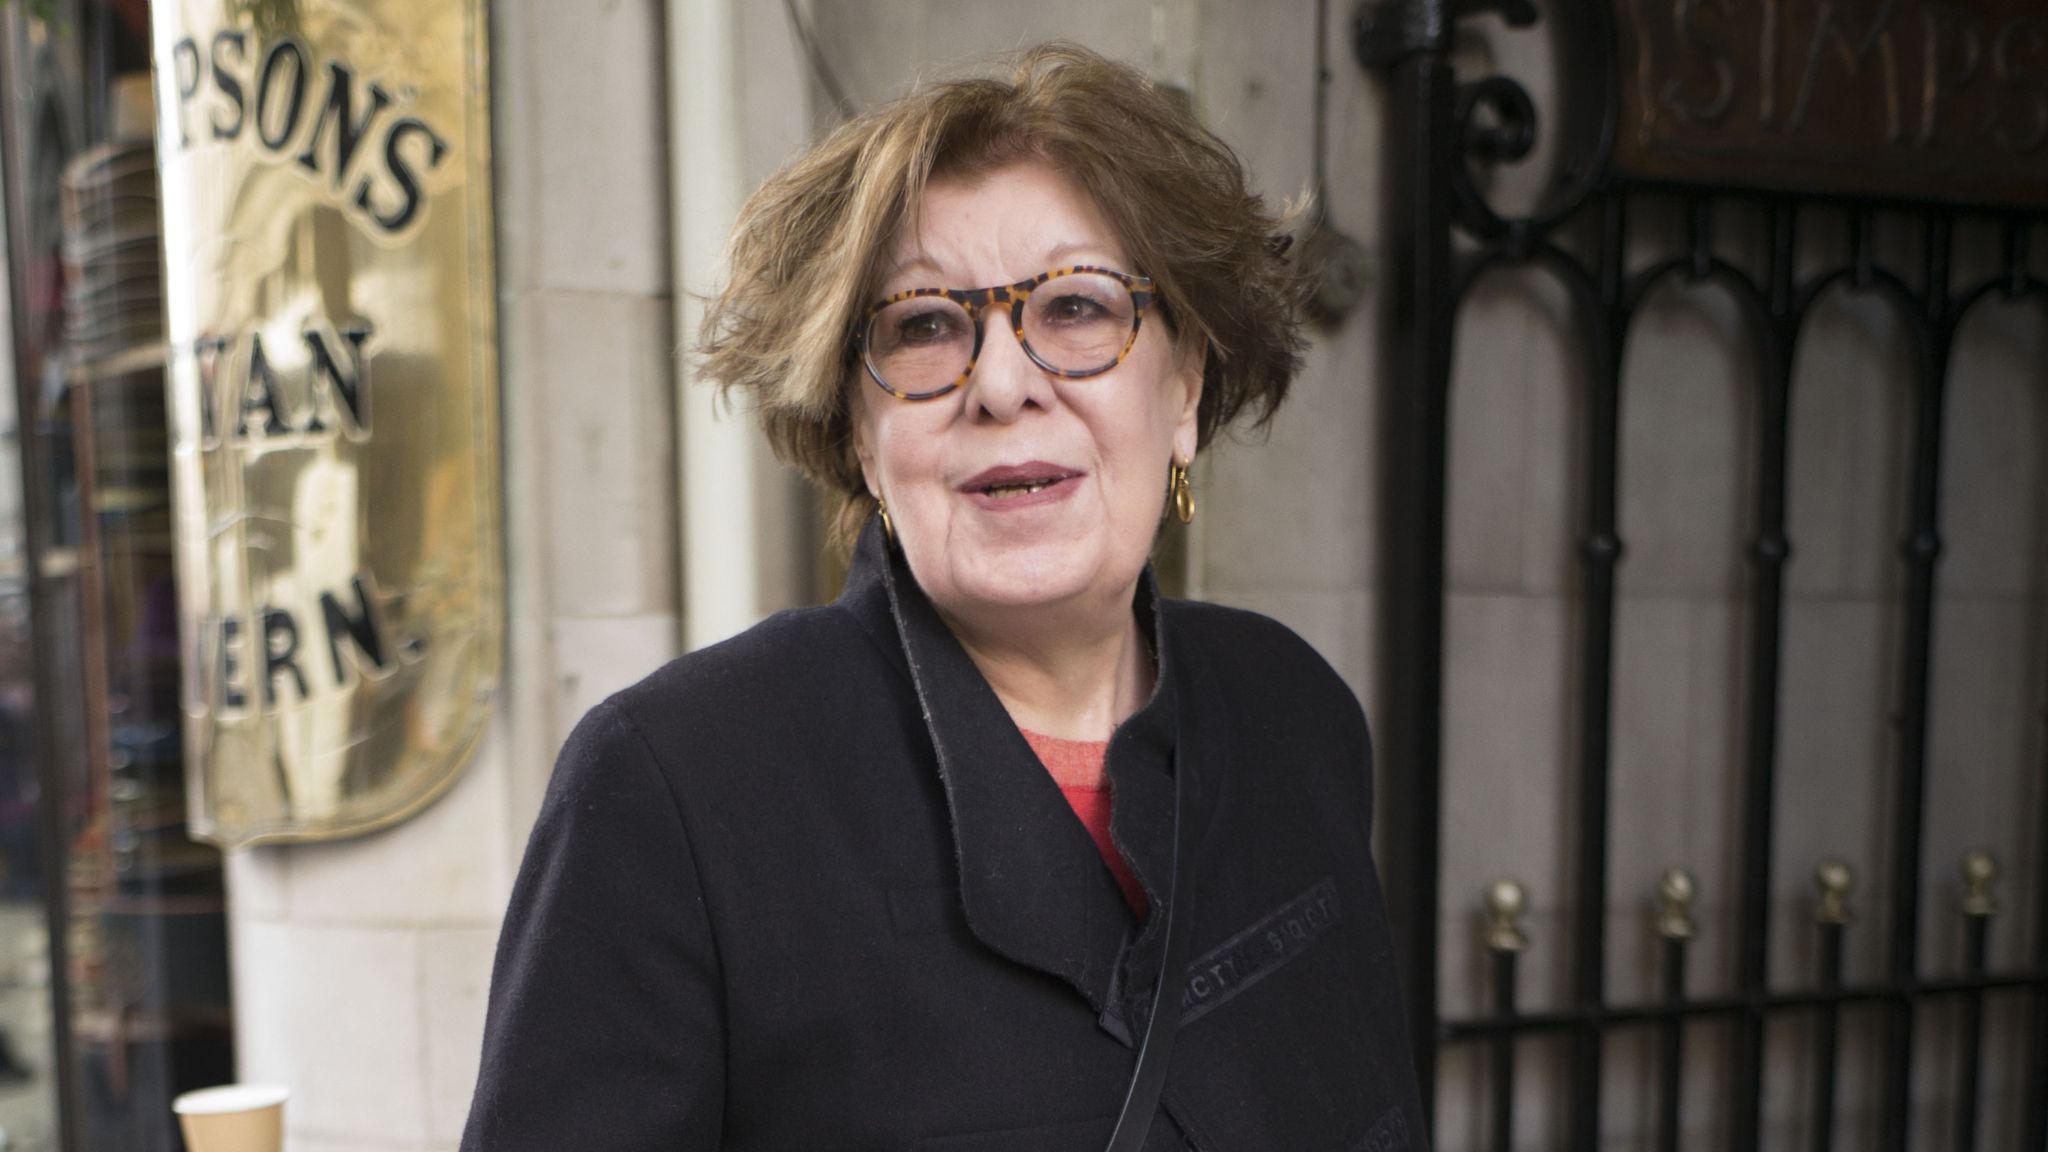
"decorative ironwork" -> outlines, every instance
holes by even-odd
[[[1354,54],[1390,91],[1389,382],[1382,428],[1382,684],[1379,730],[1385,805],[1401,813],[1381,844],[1425,1093],[1433,1097],[1438,1047],[1480,1042],[1493,1053],[1494,1148],[1508,1147],[1515,1037],[1552,1034],[1569,1042],[1567,1149],[1600,1148],[1603,1038],[1621,1029],[1649,1028],[1661,1038],[1659,1147],[1674,1149],[1685,1029],[1707,1019],[1733,1025],[1724,1140],[1733,1152],[1761,1147],[1766,1024],[1789,1014],[1814,1021],[1811,1147],[1833,1148],[1840,1012],[1861,1006],[1883,1020],[1876,1146],[1902,1152],[1912,1128],[1916,1009],[1937,1002],[1962,1006],[1967,1051],[1983,1045],[1968,1023],[1988,993],[2024,993],[2030,1004],[2023,1149],[2048,1150],[2048,852],[2033,880],[2040,909],[2031,968],[1995,972],[1985,965],[1992,869],[1973,863],[1964,974],[1937,979],[1919,968],[1935,595],[1943,552],[1939,494],[1953,353],[1962,323],[1987,303],[2048,299],[2028,249],[2048,199],[2048,104],[2030,77],[2007,85],[2000,140],[1976,90],[1926,94],[1922,103],[1867,107],[1809,77],[1777,97],[1741,83],[1782,40],[1864,62],[1905,51],[1908,24],[1924,18],[2007,43],[2007,72],[2048,58],[2048,23],[2020,0],[1937,5],[1891,0],[1876,5],[1589,2],[1374,0],[1356,9]],[[1449,404],[1456,312],[1482,278],[1509,268],[1552,280],[1568,298],[1585,385],[1579,400],[1574,741],[1568,1004],[1553,1012],[1515,1010],[1512,950],[1494,949],[1495,1009],[1483,1017],[1441,1019],[1437,929],[1443,842],[1441,779]],[[1625,549],[1618,516],[1624,343],[1650,297],[1671,285],[1716,288],[1733,302],[1747,332],[1755,379],[1746,532],[1747,580],[1732,993],[1694,998],[1684,988],[1693,880],[1670,872],[1659,887],[1665,993],[1652,1003],[1614,1003],[1606,970],[1617,577]],[[1847,984],[1841,955],[1854,876],[1838,861],[1818,868],[1817,981],[1797,990],[1772,985],[1769,966],[1787,563],[1791,401],[1795,351],[1819,300],[1839,291],[1888,305],[1913,352],[1897,628],[1899,678],[1894,708],[1882,976]],[[1523,28],[1546,24],[1561,55],[1555,106],[1540,110],[1528,87],[1510,76],[1459,77],[1451,56],[1461,22],[1484,18]],[[1644,267],[1631,260],[1632,206],[1647,193],[1681,203],[1684,241]],[[1985,277],[1960,283],[1954,265],[1958,222],[1983,218],[2000,232],[2000,265]],[[1490,173],[1541,153],[1552,160],[1543,194],[1527,207],[1494,203]],[[1756,268],[1723,255],[1716,227],[1735,208],[1764,220],[1765,250]],[[1875,240],[1880,209],[1911,220],[1919,251],[1903,274]],[[1842,260],[1816,270],[1799,262],[1802,231],[1839,226]],[[1957,1135],[1975,1142],[1980,1084],[1975,1054],[1962,1061]],[[1787,132],[1735,148],[1734,117],[1756,118],[1759,101],[1791,99],[1771,113]],[[1846,177],[1853,113],[1880,125],[1861,174]],[[1952,117],[1974,116],[1975,140],[1943,135]],[[1644,53],[1692,53],[1670,70]],[[1823,125],[1835,134],[1828,152],[1807,146]],[[1919,175],[1895,172],[1906,155],[1925,162]],[[2041,842],[2048,843],[2048,789],[2042,789]],[[1749,57],[1728,38],[1757,32]],[[1777,20],[1778,42],[1762,36],[1758,20]],[[2027,128],[2039,106],[2042,140]]]

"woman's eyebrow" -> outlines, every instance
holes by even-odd
[[[939,265],[927,255],[919,254],[908,259],[896,262],[886,269],[887,275],[892,278],[908,271],[922,269],[935,275],[939,273]]]
[[[1042,263],[1041,272],[1068,265],[1077,255],[1122,266],[1113,256],[1111,245],[1096,241],[1068,240],[1056,243],[1041,252],[1039,259]],[[928,274],[933,283],[915,286],[966,289],[994,286],[938,283],[945,278],[938,262],[921,252],[888,267],[883,280],[884,293],[908,287],[897,283],[905,274],[920,271]]]
[[[1110,246],[1099,242],[1067,241],[1055,245],[1044,253],[1042,259],[1047,262],[1048,268],[1060,266],[1076,255],[1085,254],[1100,259],[1109,260]]]

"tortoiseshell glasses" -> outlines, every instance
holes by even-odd
[[[983,346],[985,310],[1007,304],[1012,329],[1023,351],[1043,370],[1069,380],[1099,375],[1117,366],[1134,346],[1143,315],[1156,301],[1152,280],[1104,267],[1084,265],[1051,270],[1016,284],[967,290],[924,288],[897,293],[872,305],[854,336],[855,348],[874,383],[901,400],[933,399],[957,388],[969,378]]]

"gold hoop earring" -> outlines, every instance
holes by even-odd
[[[1195,516],[1196,504],[1187,467],[1176,461],[1169,463],[1169,495],[1178,518],[1182,524],[1189,524]]]
[[[894,543],[896,538],[892,522],[887,509],[886,501],[878,498],[878,506],[877,510],[886,539],[890,543]]]

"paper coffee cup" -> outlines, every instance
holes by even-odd
[[[190,1152],[283,1152],[283,1107],[289,1092],[283,1085],[236,1084],[183,1093],[173,1101],[172,1108],[177,1115]]]

